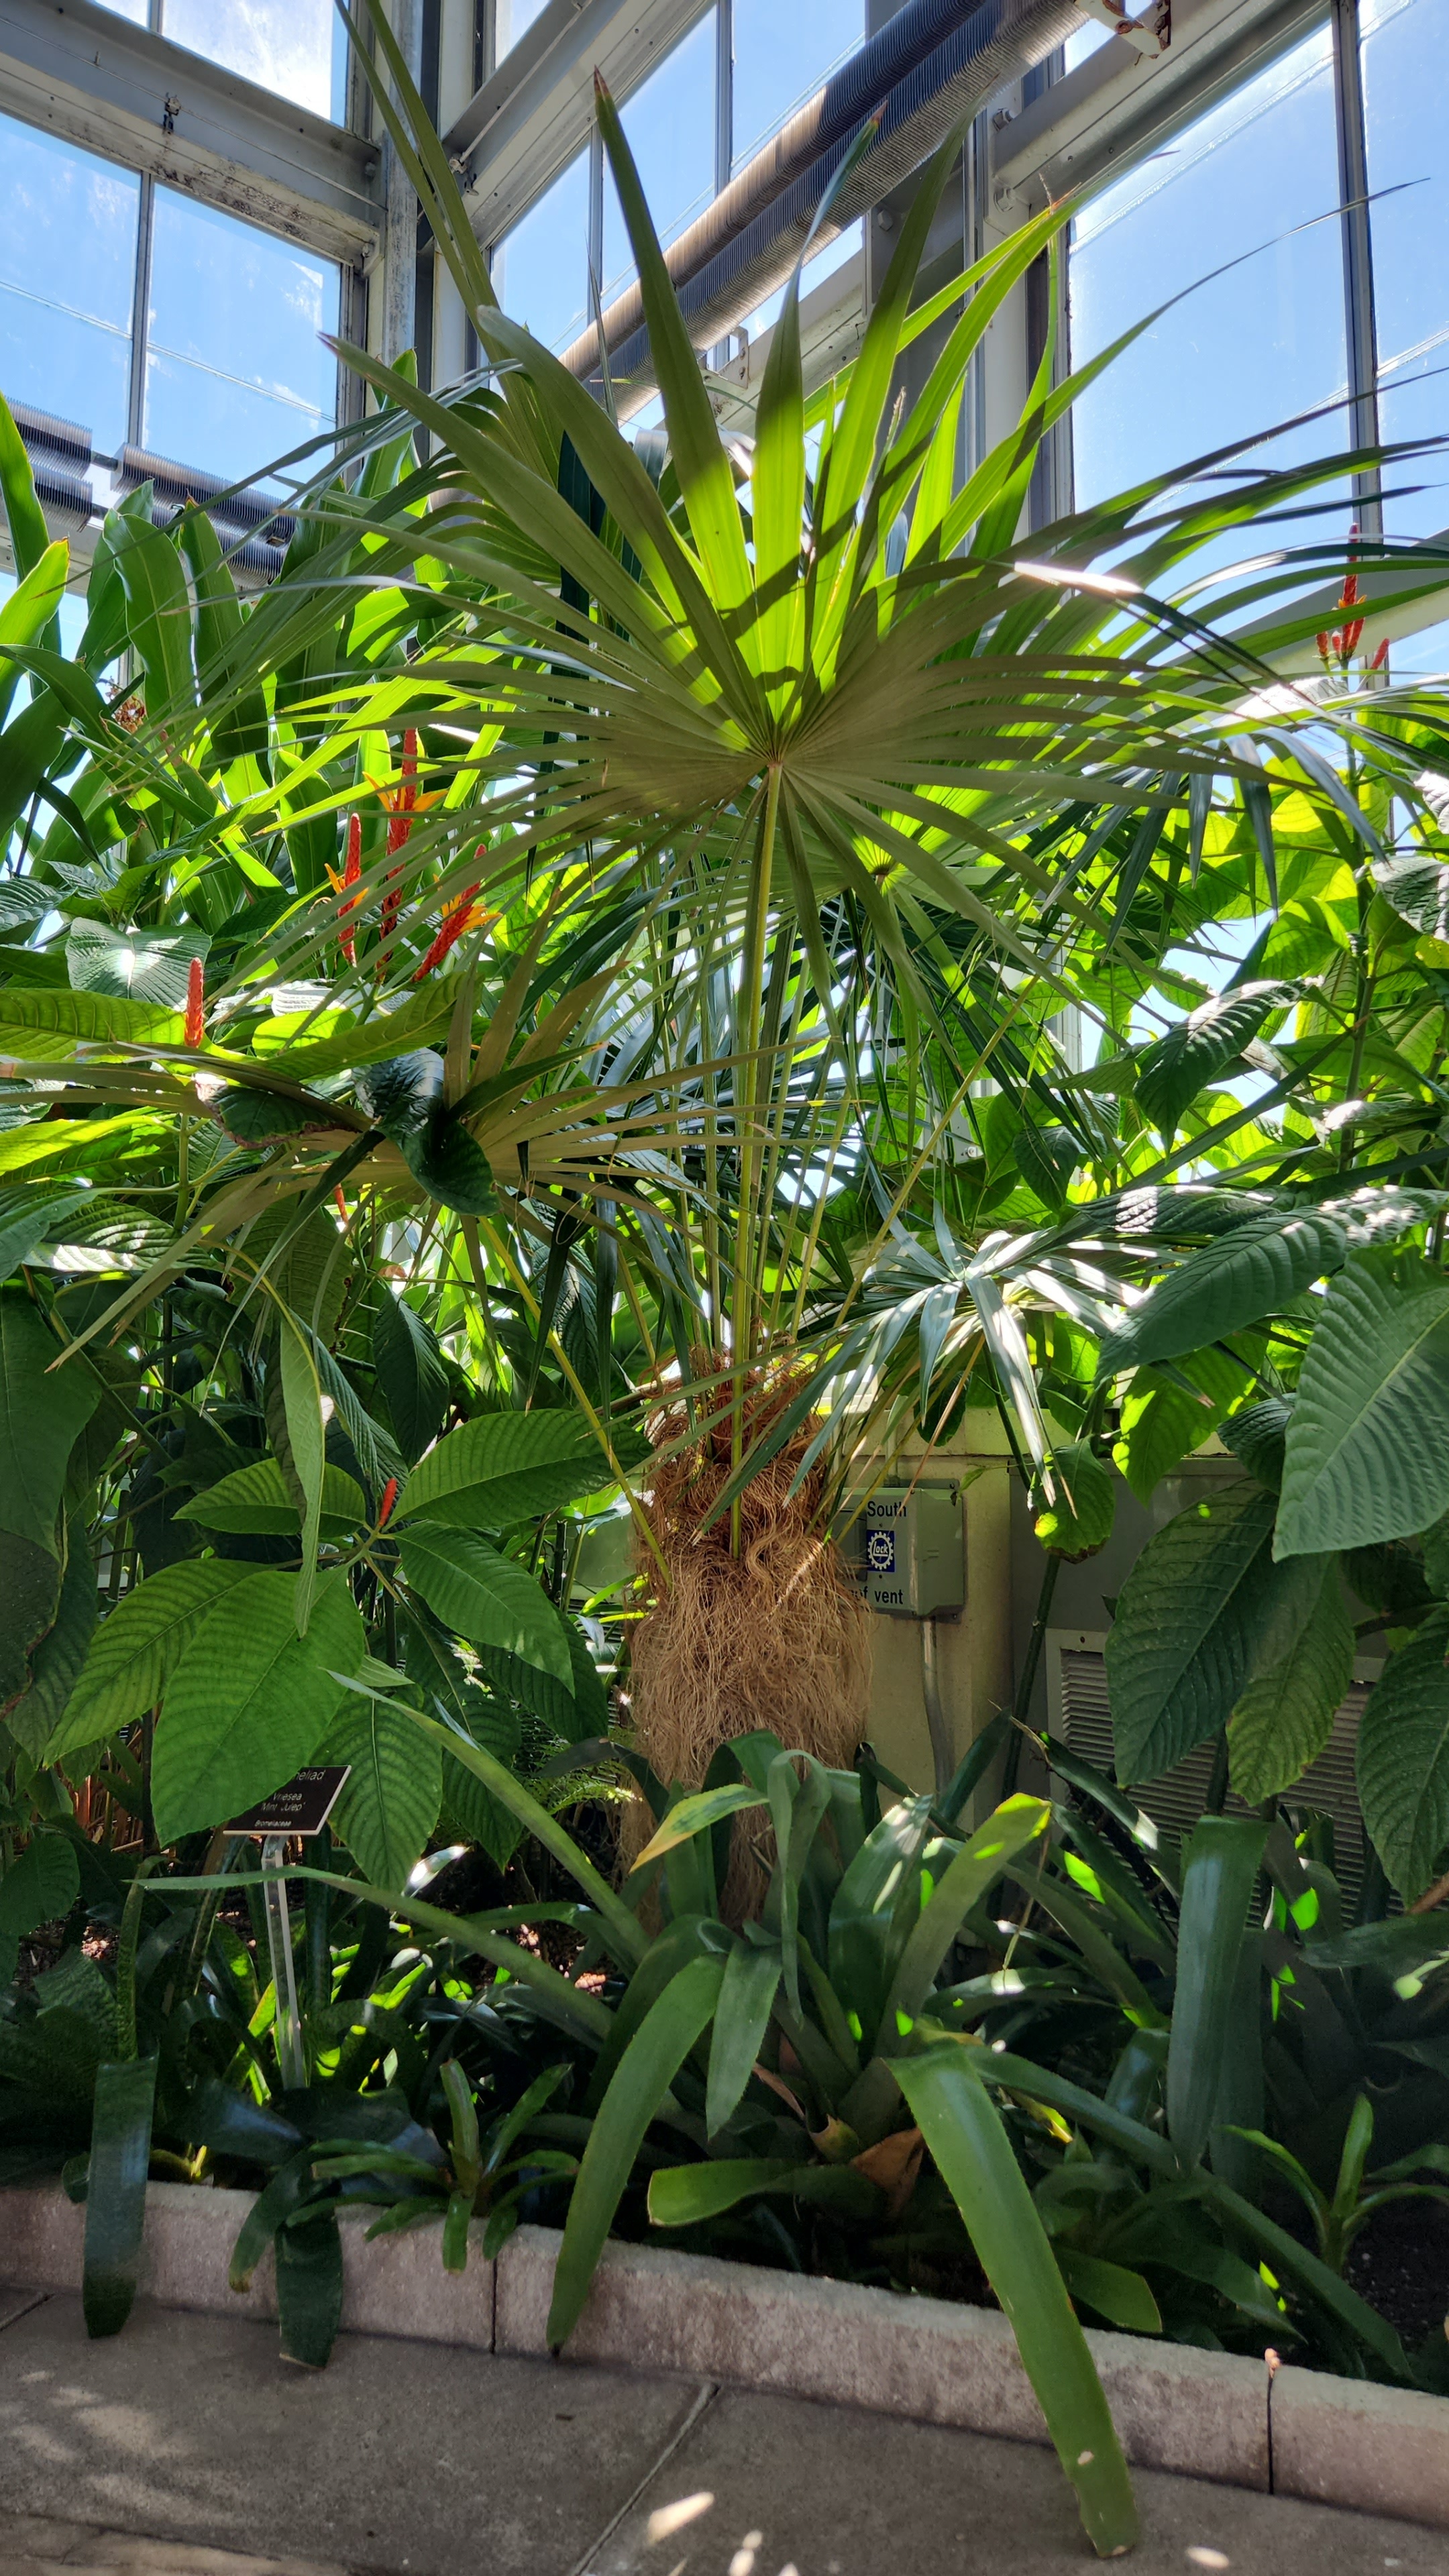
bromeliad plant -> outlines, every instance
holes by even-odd
[[[489,1755],[414,1707],[398,1715],[462,1764],[519,1817],[576,1882],[584,1903],[568,1910],[582,1945],[568,1974],[509,1938],[516,1914],[456,1918],[421,1900],[391,1900],[419,1941],[508,1968],[489,1998],[502,2029],[565,2061],[542,2069],[483,2153],[459,2098],[449,2201],[460,2229],[469,2199],[486,2208],[505,2157],[522,2177],[489,2217],[487,2244],[500,2243],[526,2192],[570,2187],[548,2332],[562,2346],[577,2321],[603,2247],[638,2172],[648,2173],[648,2211],[655,2223],[692,2228],[754,2203],[885,2236],[928,2157],[1009,2317],[1094,2546],[1105,2555],[1131,2546],[1137,2523],[1119,2443],[1064,2283],[996,2104],[990,2056],[947,2031],[940,1981],[966,1921],[1050,1822],[1041,1800],[1016,1798],[969,1835],[956,1820],[973,1780],[964,1772],[938,1813],[928,1797],[906,1797],[881,1816],[869,1772],[834,1772],[762,1732],[735,1742],[716,1785],[682,1799],[643,1774],[664,1813],[635,1870],[630,1896],[653,1887],[666,1919],[654,1937],[570,1838]],[[732,1932],[718,1907],[732,1821],[745,1816],[772,1830],[771,1890],[759,1918]],[[396,2213],[396,2223],[418,2223],[427,2213],[416,2196]]]

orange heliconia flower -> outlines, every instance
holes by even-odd
[[[329,864],[327,873],[335,891],[345,897],[361,876],[361,816],[354,812],[349,818],[345,862],[341,874]],[[355,965],[355,930],[347,916],[356,910],[359,898],[353,896],[339,904],[339,945],[347,965]]]
[[[471,929],[499,917],[474,901],[480,889],[476,883],[457,896],[445,901],[438,932],[414,974],[412,981],[420,982],[440,966],[461,937]]]
[[[204,969],[200,957],[194,957],[190,962],[188,973],[188,987],[184,1026],[184,1044],[190,1048],[200,1047],[204,1038]]]

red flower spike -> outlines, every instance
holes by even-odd
[[[204,969],[200,957],[193,957],[188,968],[188,987],[184,1026],[184,1044],[191,1049],[201,1047],[204,1037]]]
[[[1343,649],[1345,661],[1349,660],[1357,647],[1363,632],[1364,619],[1360,617],[1346,625],[1343,632]]]
[[[1317,650],[1322,661],[1327,665],[1330,655],[1330,638],[1328,630],[1317,632],[1315,639]]]
[[[1386,666],[1389,649],[1389,639],[1386,635],[1378,645],[1368,667],[1371,672],[1378,671]]]
[[[415,983],[422,981],[440,966],[461,937],[484,916],[474,902],[479,889],[476,883],[459,896],[445,903],[440,929],[412,978]]]
[[[394,1506],[398,1491],[398,1478],[390,1477],[385,1485],[377,1524],[379,1531],[386,1526]]]
[[[349,1221],[347,1206],[342,1188],[339,1184],[334,1186],[334,1199],[342,1222],[345,1228]]]
[[[341,875],[329,865],[328,872],[334,889],[345,898],[361,877],[361,814],[354,813],[349,817],[344,868]],[[348,916],[356,910],[359,898],[353,896],[339,903],[339,946],[347,965],[355,965],[355,931]]]

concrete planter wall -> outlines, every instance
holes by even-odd
[[[644,2247],[610,2245],[563,2361],[649,2367],[1032,2442],[1045,2442],[1046,2430],[1005,2319],[995,2312]],[[1449,2530],[1449,2401],[1331,2377],[1144,2339],[1089,2329],[1087,2337],[1129,2459],[1137,2465],[1399,2517]],[[558,2233],[522,2227],[491,2265],[481,2255],[481,2224],[463,2276],[443,2272],[438,2231],[428,2229],[364,2242],[370,2211],[344,2213],[344,2330],[421,2339],[507,2355],[542,2356]],[[141,2294],[175,2308],[276,2315],[269,2253],[243,2301],[227,2287],[227,2265],[250,2195],[164,2184],[150,2186]],[[84,2214],[51,2185],[0,2192],[0,2281],[39,2293],[80,2287]]]

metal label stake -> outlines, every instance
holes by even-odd
[[[304,2089],[308,2078],[297,1995],[285,1869],[287,1836],[274,1835],[262,1840],[261,1865],[269,1880],[263,1892],[275,2002],[275,2033],[278,2059],[285,2089]]]
[[[312,1836],[322,1831],[350,1774],[350,1765],[306,1767],[261,1803],[227,1825],[228,1832],[260,1839],[268,1944],[275,2003],[275,2037],[280,2070],[285,2090],[303,2090],[307,2082],[306,2050],[297,1994],[286,1875],[286,1844],[294,1836]]]

